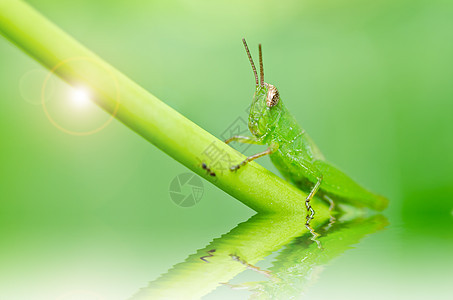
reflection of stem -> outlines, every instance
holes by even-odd
[[[176,265],[166,273],[138,292],[131,300],[166,299],[199,299],[221,285],[228,286],[235,289],[245,289],[254,292],[254,296],[265,295],[272,299],[286,299],[300,294],[313,279],[313,275],[332,259],[348,249],[366,235],[381,229],[388,223],[383,216],[377,216],[366,219],[359,218],[351,221],[335,223],[328,232],[324,230],[328,219],[328,211],[318,211],[318,217],[313,220],[315,228],[321,228],[322,234],[320,240],[325,248],[321,249],[310,240],[312,234],[303,227],[305,216],[256,215],[246,222],[241,224],[220,238],[214,240],[211,244],[188,257],[185,262]],[[238,274],[248,269],[263,272],[271,278],[267,281],[251,282],[230,285],[229,281]],[[269,270],[261,270],[255,266],[256,262],[284,246],[284,248],[279,254]],[[206,258],[206,253],[209,253],[209,264],[200,258]],[[323,216],[324,225],[318,221]]]
[[[305,220],[305,215],[266,215],[260,214],[254,216],[246,222],[240,224],[228,233],[217,239],[203,249],[198,250],[195,254],[189,256],[185,262],[176,265],[165,274],[149,284],[146,288],[141,289],[131,300],[158,299],[198,299],[212,291],[223,282],[228,282],[236,275],[247,269],[246,266],[232,259],[230,254],[239,253],[242,259],[252,266],[265,257],[288,243],[295,237],[308,233],[304,226]],[[317,209],[317,218],[313,220],[314,225],[319,227],[328,220],[328,209]],[[200,259],[215,248],[215,252],[208,260],[210,264]]]

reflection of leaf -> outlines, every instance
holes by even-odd
[[[255,264],[274,251],[289,243],[293,238],[308,232],[304,225],[305,221],[305,215],[271,215],[259,214],[242,223],[220,238],[214,239],[212,243],[203,249],[198,250],[195,254],[191,255],[182,263],[178,264],[136,294],[132,299],[136,300],[149,299],[198,299],[212,291],[223,282],[227,282],[246,269],[244,265],[233,259],[231,255],[236,255],[251,264]],[[328,219],[327,211],[319,210],[317,216],[312,223],[315,227]]]
[[[256,283],[253,289],[256,296],[260,295],[260,299],[287,299],[300,295],[305,291],[306,287],[314,281],[322,270],[324,265],[347,250],[353,247],[350,246],[357,243],[364,237],[385,227],[388,223],[385,217],[379,215],[365,219],[359,218],[351,221],[335,224],[330,228],[328,232],[323,234],[319,239],[322,245],[322,249],[318,248],[316,244],[310,243],[310,235],[305,235],[297,238],[287,245],[283,251],[277,257],[269,269],[276,280],[272,280]]]
[[[156,299],[198,299],[212,291],[222,283],[226,283],[238,274],[247,269],[246,265],[231,257],[235,255],[248,264],[253,265],[268,255],[286,245],[291,244],[284,249],[271,269],[272,278],[269,282],[251,283],[246,284],[249,290],[253,290],[262,294],[279,294],[275,290],[287,288],[285,281],[299,284],[295,277],[300,277],[309,272],[314,268],[323,264],[344,251],[352,244],[357,243],[362,237],[383,227],[386,222],[384,217],[376,217],[365,220],[357,220],[342,224],[334,224],[328,234],[319,238],[323,244],[323,249],[318,249],[304,225],[306,216],[294,215],[266,215],[260,214],[239,225],[228,233],[219,238],[214,240],[211,244],[188,257],[185,262],[176,265],[166,273],[138,292],[131,300]],[[313,224],[315,228],[321,228],[328,220],[328,216],[320,214],[314,220]]]

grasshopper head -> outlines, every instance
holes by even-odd
[[[261,137],[265,136],[272,131],[280,116],[281,112],[281,105],[279,93],[276,87],[270,84],[264,82],[264,73],[262,55],[261,44],[259,44],[260,79],[259,82],[255,66],[247,45],[244,38],[243,42],[253,70],[256,82],[256,89],[250,110],[249,119],[249,128],[252,134],[257,137]]]

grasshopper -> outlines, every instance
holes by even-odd
[[[269,147],[264,151],[248,157],[237,165],[230,167],[230,171],[236,171],[251,161],[264,156],[269,155],[272,162],[283,176],[298,188],[308,193],[305,202],[307,213],[307,226],[315,213],[310,203],[311,199],[316,195],[330,204],[332,210],[335,202],[341,202],[360,207],[367,207],[377,210],[382,210],[388,205],[388,200],[384,197],[373,193],[362,187],[344,173],[327,161],[317,146],[305,131],[298,124],[290,112],[284,105],[276,87],[264,82],[264,74],[261,43],[259,48],[260,79],[257,73],[256,68],[245,39],[242,40],[255,77],[256,89],[253,98],[248,121],[248,127],[253,136],[234,136],[226,140],[225,143],[236,142],[264,145]]]

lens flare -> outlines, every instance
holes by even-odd
[[[71,98],[74,104],[78,107],[85,107],[90,101],[90,95],[88,91],[84,88],[72,88],[70,94],[71,92]]]

